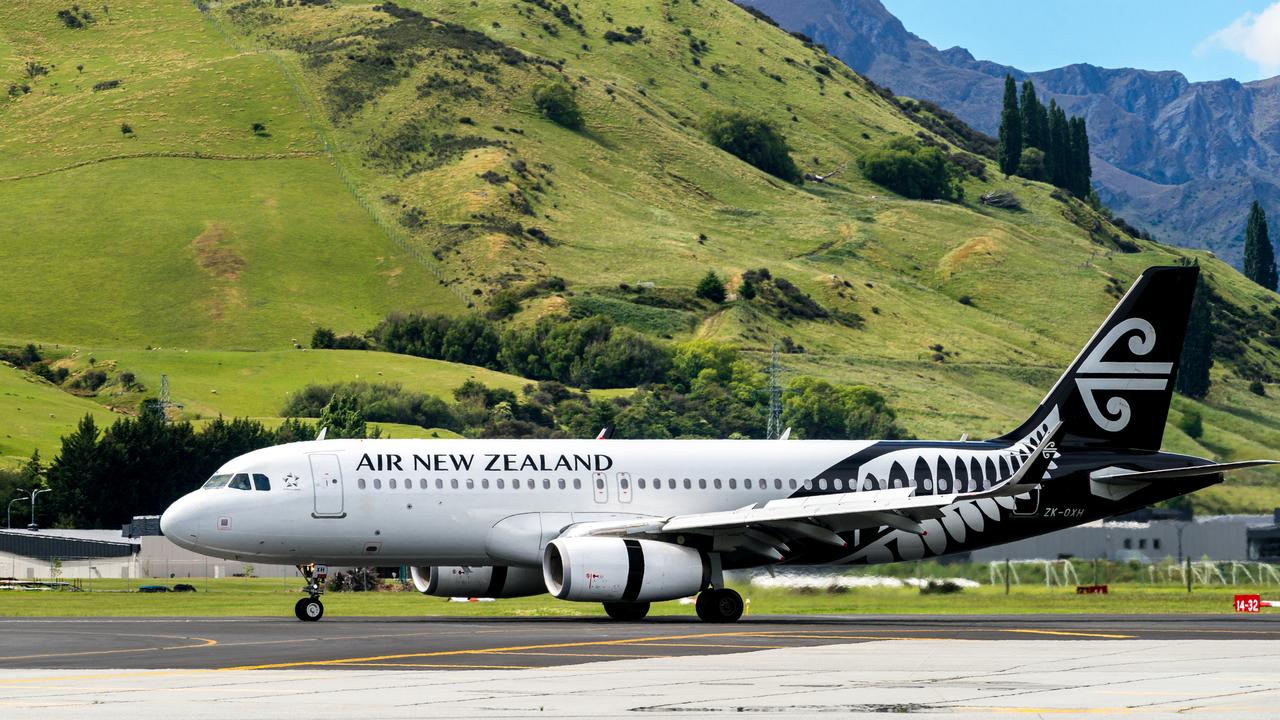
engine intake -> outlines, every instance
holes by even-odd
[[[547,591],[542,578],[542,573],[536,568],[497,566],[459,566],[427,567],[413,566],[410,571],[415,586],[419,592],[430,596],[452,597],[514,598],[542,594]]]
[[[692,548],[660,541],[601,537],[573,537],[555,539],[544,550],[542,571],[546,589],[558,599],[576,601],[619,602],[641,602],[670,600],[694,595],[707,586],[710,576],[710,562],[704,554]]]

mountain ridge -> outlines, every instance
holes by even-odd
[[[1244,83],[1231,79],[1190,83],[1180,72],[1098,67],[1084,62],[1044,71],[1028,72],[992,61],[976,59],[967,49],[956,47],[940,50],[912,33],[877,0],[816,0],[797,4],[786,0],[743,0],[773,17],[785,28],[810,35],[859,72],[901,94],[937,102],[979,130],[993,135],[999,123],[1001,82],[1007,72],[1020,81],[1031,78],[1043,100],[1052,97],[1070,113],[1087,118],[1092,154],[1115,170],[1094,178],[1100,197],[1119,214],[1163,240],[1182,246],[1206,248],[1239,267],[1243,254],[1243,229],[1249,203],[1255,198],[1270,208],[1280,207],[1280,77]],[[1136,179],[1161,186],[1138,194],[1130,190]]]

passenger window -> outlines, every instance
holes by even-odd
[[[698,482],[699,489],[704,490],[707,488],[707,484],[706,479],[700,478]]]
[[[359,478],[357,482],[358,488],[362,490],[366,489],[366,480],[363,478]]]
[[[722,480],[718,478],[714,478],[713,483],[714,489],[718,490],[722,489]]]
[[[396,479],[393,478],[389,480],[389,484],[388,487],[393,490],[397,488],[397,483]]]
[[[692,484],[690,479],[686,477],[683,481],[684,490],[685,489],[690,489],[692,488]]]
[[[505,488],[505,483],[503,479],[499,478],[500,479],[496,479],[496,488],[500,490]]]
[[[558,489],[562,490],[566,489],[566,483],[565,479],[561,478],[557,480]],[[625,483],[625,479],[623,482]]]
[[[673,478],[668,478],[668,489],[674,490],[677,486],[676,480]]]
[[[551,487],[551,483],[550,479],[544,478],[543,481],[543,488],[549,490]]]
[[[466,488],[469,490],[474,489],[474,483],[473,479],[467,479],[466,482]]]
[[[745,479],[744,480],[744,489],[752,489],[752,480],[749,478]]]
[[[423,478],[419,480],[419,487],[424,490],[428,489],[428,483],[427,479]]]
[[[581,483],[580,479],[575,478],[573,481],[573,485],[574,489],[581,489]]]
[[[646,487],[646,483],[645,479],[641,478],[640,478],[638,479],[637,480],[638,488],[641,489],[645,489]]]
[[[456,490],[460,486],[458,485],[458,481],[456,478],[452,479],[451,478],[450,484],[451,488]]]
[[[202,487],[202,489],[218,489],[226,486],[230,480],[232,476],[228,474],[222,475],[213,475]]]
[[[481,484],[482,489],[489,489],[489,481],[486,477],[486,479],[482,479]]]
[[[373,483],[374,489],[382,489],[382,481],[378,478],[374,478]]]
[[[776,490],[781,490],[782,488],[782,480],[780,479],[775,478],[774,482],[774,486]]]
[[[795,479],[789,479],[789,489],[794,490],[797,488],[797,483]]]
[[[229,488],[240,490],[251,490],[249,478],[248,474],[240,473],[233,476],[228,486]]]
[[[729,478],[728,485],[729,489],[737,489],[737,482],[735,478]]]

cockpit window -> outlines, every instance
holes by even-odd
[[[202,487],[202,489],[218,489],[226,486],[230,480],[232,476],[228,474],[224,474],[222,475],[213,475]]]
[[[248,474],[242,473],[237,473],[228,484],[229,488],[241,490],[251,490],[251,488]]]
[[[254,486],[257,491],[270,491],[270,481],[268,477],[262,474],[255,473],[253,476]]]

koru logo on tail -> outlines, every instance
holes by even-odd
[[[1077,372],[1076,383],[1091,419],[1102,429],[1109,432],[1118,432],[1127,427],[1133,416],[1129,401],[1117,394],[1105,398],[1105,409],[1099,405],[1098,393],[1144,391],[1162,391],[1167,388],[1174,363],[1127,361],[1109,361],[1102,359],[1128,334],[1127,348],[1135,358],[1147,355],[1156,347],[1156,332],[1151,323],[1141,318],[1129,318],[1115,325],[1084,360]]]

